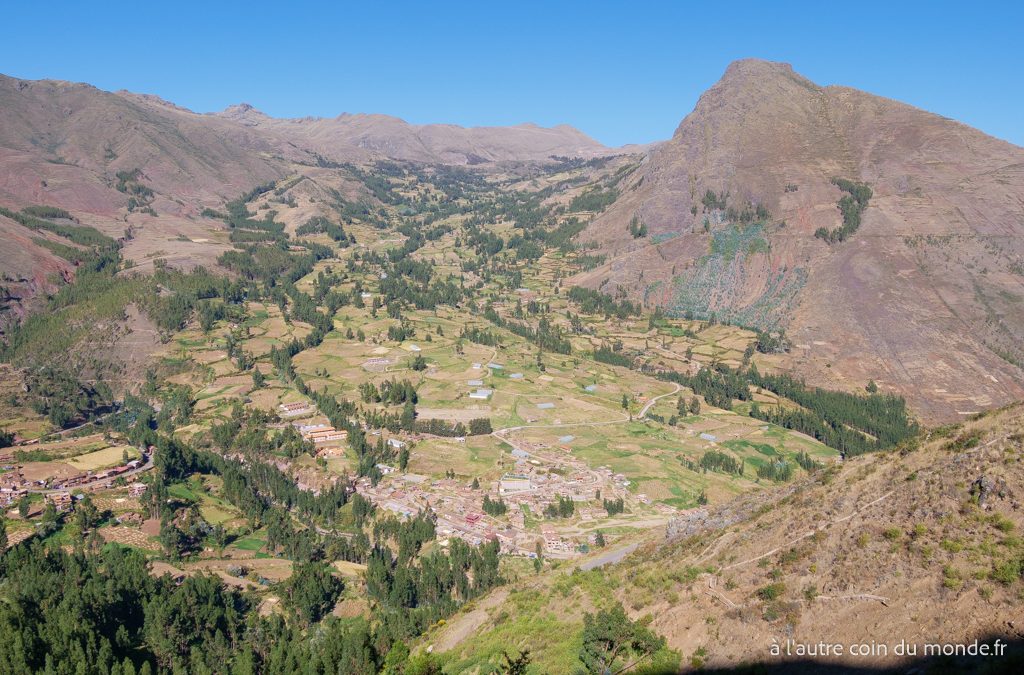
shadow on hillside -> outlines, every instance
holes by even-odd
[[[788,659],[779,656],[776,662],[741,665],[732,668],[708,667],[698,670],[701,674],[760,675],[820,674],[825,675],[877,675],[902,674],[909,675],[972,674],[987,675],[1010,674],[1019,675],[1024,672],[1024,639],[1009,640],[1000,636],[1001,643],[1006,646],[1001,656],[920,656],[899,665],[877,667],[823,663],[812,659]],[[979,640],[983,644],[994,645],[996,637]],[[684,660],[683,672],[691,672],[692,668]],[[919,649],[920,655],[923,644]]]

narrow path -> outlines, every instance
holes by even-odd
[[[601,555],[586,561],[577,566],[581,571],[587,571],[599,568],[607,565],[619,563],[627,556],[636,550],[640,544],[633,543],[624,547],[603,553]]]

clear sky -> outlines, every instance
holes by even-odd
[[[333,116],[343,112],[380,112],[418,123],[446,122],[463,125],[572,124],[606,144],[641,143],[668,138],[704,90],[716,82],[730,61],[747,56],[789,62],[800,73],[821,84],[842,84],[894,98],[960,121],[1024,146],[1024,3],[872,2],[600,2],[521,2],[420,0],[416,2],[156,2],[91,2],[11,2],[3,9],[0,72],[20,78],[83,81],[104,89],[152,93],[196,111],[214,111],[243,100],[274,116]]]

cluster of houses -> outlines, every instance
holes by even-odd
[[[135,459],[125,464],[97,472],[90,471],[74,475],[64,479],[60,479],[43,485],[46,489],[59,490],[67,490],[79,487],[85,487],[99,481],[105,481],[122,475],[137,469],[144,464],[144,459]]]
[[[33,481],[26,478],[20,465],[7,465],[0,467],[3,471],[0,475],[0,506],[11,506],[30,491],[53,490],[67,492],[77,488],[86,489],[90,488],[138,469],[145,464],[145,453],[142,458],[130,461],[122,465],[96,472],[90,471],[82,472],[60,478]]]

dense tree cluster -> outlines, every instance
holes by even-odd
[[[608,318],[628,319],[633,316],[640,316],[642,311],[641,306],[626,299],[624,292],[619,298],[594,290],[578,286],[574,286],[568,290],[568,299],[578,305],[585,314],[601,314]]]
[[[108,386],[102,381],[90,384],[81,381],[66,368],[54,365],[47,365],[27,370],[25,374],[25,385],[27,401],[38,414],[45,415],[55,427],[65,427],[75,421],[80,420],[108,409],[112,405],[113,395]]]
[[[527,324],[503,318],[497,312],[494,308],[487,308],[483,316],[494,324],[530,341],[539,346],[542,350],[562,354],[571,354],[571,344],[559,327],[553,324],[545,317],[541,317],[536,329]]]
[[[793,475],[793,466],[787,461],[783,459],[777,459],[762,465],[757,468],[757,476],[760,478],[780,482],[787,481],[791,479]]]
[[[857,231],[861,223],[861,218],[873,194],[871,188],[866,184],[839,178],[833,178],[831,182],[845,193],[840,199],[837,205],[842,215],[843,223],[840,227],[830,230],[823,227],[817,229],[814,236],[822,239],[829,243],[842,242]]]
[[[482,510],[489,515],[494,516],[499,516],[504,515],[508,509],[507,505],[501,497],[496,500],[492,500],[489,495],[484,495],[482,506]]]
[[[744,472],[744,463],[728,454],[713,450],[708,450],[701,458],[699,462],[700,467],[706,470],[718,471],[735,475],[742,475]]]
[[[575,503],[571,498],[558,495],[555,501],[548,504],[544,510],[544,515],[549,518],[571,518],[575,511]]]
[[[619,514],[624,513],[625,507],[623,498],[622,497],[614,499],[603,499],[602,504],[608,515],[613,516]]]

